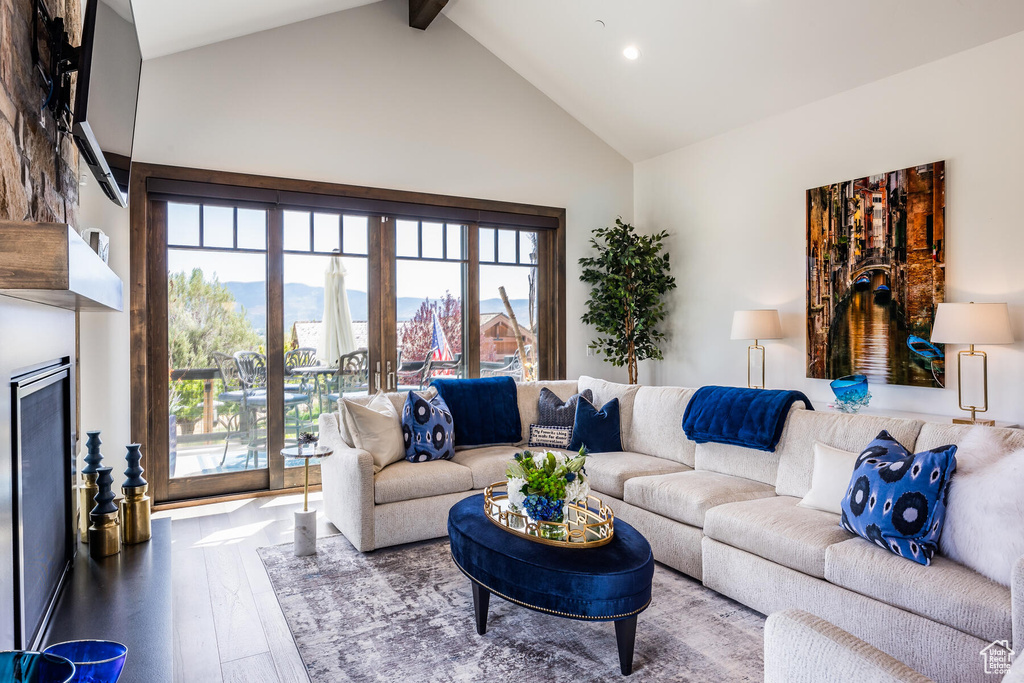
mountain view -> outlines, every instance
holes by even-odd
[[[324,288],[297,283],[286,283],[284,287],[285,329],[289,330],[296,321],[321,320],[323,312]],[[231,282],[223,283],[245,310],[246,316],[257,330],[266,330],[266,303],[265,284],[261,282]],[[353,321],[364,321],[368,319],[367,292],[351,289],[347,291]],[[419,308],[423,300],[415,297],[399,297],[397,301],[397,320],[410,320]],[[526,325],[529,318],[528,299],[513,299],[509,300],[518,319]],[[504,306],[500,298],[481,300],[481,311],[486,312],[504,312]]]

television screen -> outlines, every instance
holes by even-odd
[[[108,196],[122,206],[127,206],[127,184],[133,143],[137,102],[142,59],[130,0],[86,0],[73,115],[73,134],[84,159]]]

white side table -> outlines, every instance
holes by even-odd
[[[294,512],[295,517],[293,546],[295,556],[306,556],[316,554],[317,527],[316,523],[317,511],[308,509],[309,469],[309,459],[314,458],[324,458],[333,454],[333,450],[328,447],[318,446],[297,446],[284,448],[280,454],[286,458],[300,458],[304,460],[304,501],[303,510]]]

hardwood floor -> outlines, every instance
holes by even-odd
[[[184,683],[303,683],[309,680],[256,548],[292,541],[294,511],[302,509],[302,495],[287,496],[254,498],[160,512],[153,515],[172,519],[172,562],[174,601],[174,680]],[[319,537],[338,532],[322,515],[318,517]],[[310,507],[321,508],[321,493],[310,493]]]

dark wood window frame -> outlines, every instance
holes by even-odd
[[[167,201],[174,201],[268,208],[267,256],[268,322],[283,316],[283,230],[281,209],[295,208],[361,214],[369,216],[368,253],[371,287],[368,315],[370,328],[379,330],[382,355],[390,359],[394,354],[394,318],[387,304],[394,305],[395,218],[468,224],[465,242],[466,309],[475,312],[479,298],[478,226],[535,229],[543,240],[538,267],[539,355],[540,379],[563,379],[566,371],[565,247],[566,211],[561,208],[219,171],[136,163],[132,169],[130,192],[131,433],[134,441],[143,444],[144,466],[152,474],[154,500],[158,503],[285,488],[298,484],[297,476],[280,468],[193,477],[169,490],[167,447],[167,321],[165,313],[167,292],[166,234],[155,234],[152,225],[166,225]],[[268,395],[283,396],[283,359],[268,353]],[[479,317],[469,314],[465,333],[469,357],[479,354]],[[268,408],[268,433],[283,433],[283,406]],[[284,348],[283,331],[268,323],[268,348]],[[479,373],[479,365],[472,361],[467,368],[471,377]],[[275,453],[281,444],[268,443],[268,454]]]

